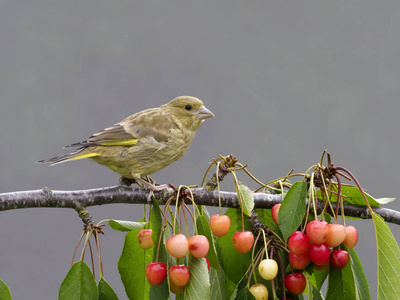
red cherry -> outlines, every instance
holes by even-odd
[[[320,244],[311,244],[308,250],[308,255],[311,260],[312,261],[317,265],[322,265],[326,263],[329,259],[330,254],[329,247],[324,243]]]
[[[143,229],[139,231],[138,236],[138,240],[140,247],[144,249],[148,249],[152,247],[153,245],[152,234],[152,230],[150,229]]]
[[[248,231],[238,231],[240,232],[236,232],[233,236],[233,245],[237,252],[244,254],[248,252],[252,249],[254,241],[254,236],[252,232]]]
[[[322,220],[313,220],[307,224],[306,229],[307,236],[309,237],[310,241],[314,243],[315,244],[321,244],[325,242],[327,236],[328,230],[328,224],[326,221]]]
[[[189,248],[189,243],[185,235],[181,234],[177,234],[177,235],[171,237],[167,239],[166,244],[167,251],[174,257],[177,258],[181,258],[185,257],[188,252]]]
[[[229,230],[231,222],[229,216],[225,215],[221,215],[215,214],[210,217],[209,224],[212,232],[215,236],[220,237],[224,236]]]
[[[331,265],[337,269],[341,269],[344,268],[347,264],[349,259],[349,255],[347,251],[343,250],[335,250],[331,252],[330,259]]]
[[[297,295],[302,293],[304,290],[306,286],[306,280],[303,274],[301,273],[292,273],[294,274],[290,274],[285,277],[285,285],[288,290],[293,294]]]
[[[310,244],[310,240],[308,236],[302,232],[300,231],[294,231],[289,238],[288,243],[288,247],[290,251],[291,252],[296,255],[299,255],[303,253],[309,248]]]
[[[308,255],[308,251],[305,252],[299,255],[297,255],[291,252],[289,254],[289,260],[291,265],[296,269],[303,269],[310,263],[310,259]]]
[[[345,226],[346,236],[343,242],[346,246],[348,249],[352,249],[357,244],[358,240],[358,232],[354,226]]]
[[[345,239],[346,235],[346,231],[343,225],[339,224],[329,224],[328,227],[328,231],[325,243],[330,247],[336,247],[340,245]]]
[[[175,265],[169,268],[169,276],[170,280],[174,285],[179,286],[185,286],[189,281],[190,277],[190,273],[188,267],[185,265]]]
[[[151,285],[158,285],[162,283],[165,278],[167,274],[167,269],[166,265],[162,262],[151,262],[147,265],[146,270],[146,277],[148,281]]]
[[[278,215],[279,209],[281,205],[282,204],[276,204],[272,207],[271,212],[271,214],[272,218],[276,225],[280,225],[278,223]]]
[[[201,258],[206,256],[208,252],[209,248],[209,242],[207,238],[203,235],[194,235],[196,236],[191,236],[188,241],[189,243],[189,250],[192,255],[197,258]]]

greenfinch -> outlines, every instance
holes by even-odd
[[[190,96],[181,96],[159,107],[147,109],[129,116],[120,122],[93,135],[85,141],[72,144],[65,147],[79,147],[76,151],[39,162],[53,165],[67,161],[89,158],[103,165],[120,174],[123,178],[132,179],[150,189],[149,199],[154,191],[165,189],[167,185],[156,185],[142,178],[164,168],[181,157],[185,154],[201,123],[206,119],[215,116],[212,112],[206,108],[200,99]]]

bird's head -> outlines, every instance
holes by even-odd
[[[213,117],[214,115],[211,111],[206,108],[201,100],[195,97],[189,96],[179,96],[163,106],[171,112],[177,120],[181,123],[184,128],[193,130],[197,130],[201,123],[207,118]]]

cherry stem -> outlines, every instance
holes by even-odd
[[[95,271],[94,262],[92,249],[90,239],[88,241],[90,255],[92,268],[93,277],[95,277]]]
[[[310,197],[310,201],[312,201],[313,207],[315,220],[316,219],[317,221],[318,217],[316,207],[316,201],[314,195],[314,173],[311,174],[310,187],[310,193],[309,191]]]
[[[101,251],[100,246],[99,235],[96,229],[93,233],[96,243],[98,255],[98,260],[99,268],[100,278],[103,278],[103,268],[101,256]]]
[[[218,175],[219,170],[220,162],[217,163],[216,174],[217,188],[218,192],[219,208],[219,214],[221,217],[221,198],[220,191],[219,174]]]
[[[266,253],[266,259],[269,259],[268,254],[268,243],[270,242],[269,240],[267,244],[266,240],[266,236],[265,233],[263,229],[261,229],[261,231],[263,235],[264,245]]]
[[[281,271],[282,282],[283,298],[285,300],[286,300],[285,282],[285,275],[286,277],[285,267],[284,267],[281,259],[278,253],[277,254],[276,256],[275,256],[278,263],[279,267]]]
[[[161,242],[163,234],[164,228],[164,224],[166,221],[167,209],[168,209],[170,204],[174,198],[175,197],[170,197],[167,201],[165,205],[163,219],[160,234],[157,249],[156,258],[156,262],[158,262],[159,251],[161,244]]]
[[[92,233],[86,232],[85,242],[84,243],[82,251],[80,260],[83,261],[84,259],[85,251],[91,234]]]
[[[370,205],[362,188],[360,184],[356,178],[350,171],[343,167],[337,166],[336,169],[347,173],[353,180],[356,184],[360,191],[365,201],[367,206],[371,213],[373,213],[373,211]]]
[[[261,234],[260,230],[255,240],[252,250],[251,268],[251,271],[254,276],[255,285],[257,283],[257,279],[254,270],[254,254],[256,246],[257,243],[259,239]],[[247,285],[248,287],[250,284],[251,276],[249,276],[249,279]]]
[[[76,255],[78,248],[85,234],[85,232],[82,232],[82,233],[79,240],[77,244],[72,258],[72,262],[71,267],[74,263],[75,255]]]
[[[247,166],[248,165],[244,166],[240,163],[236,163],[240,168],[241,170],[242,168],[244,172],[252,179],[257,183],[261,185],[262,187],[260,188],[264,187],[264,188],[268,187],[267,185],[260,181],[246,169]],[[240,169],[235,169],[238,170]]]
[[[242,231],[244,231],[244,219],[243,206],[241,194],[239,188],[239,186],[237,178],[235,172],[233,172],[235,171],[231,172],[234,178],[235,188],[236,192],[238,196],[238,198],[240,205],[241,210],[242,224]]]
[[[335,223],[337,223],[337,219],[339,211],[339,206],[341,203],[341,181],[340,177],[336,174],[334,175],[336,179],[338,184],[337,187],[338,188],[337,195],[336,207],[335,214]]]
[[[180,210],[181,208],[184,217],[186,230],[187,237],[189,238],[190,234],[189,233],[188,223],[185,211],[185,207],[184,208],[181,204],[180,206]],[[185,204],[186,208],[187,206]]]

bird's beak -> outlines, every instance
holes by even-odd
[[[214,114],[204,106],[203,106],[197,111],[196,115],[197,119],[203,120],[211,117],[214,117]]]

